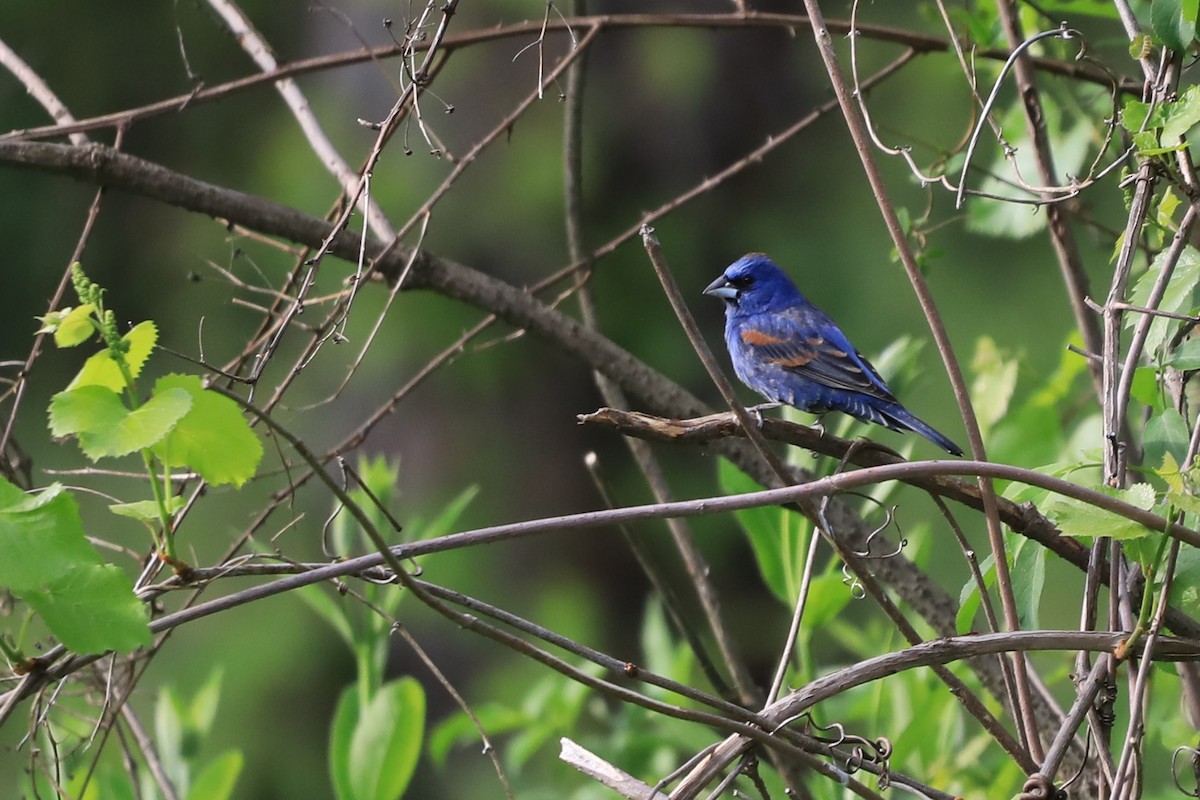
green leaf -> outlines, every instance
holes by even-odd
[[[399,466],[382,457],[374,458],[360,457],[355,466],[361,486],[352,490],[349,495],[364,511],[372,526],[386,536],[392,526],[381,509],[390,509],[398,477]],[[336,515],[330,528],[329,539],[333,553],[347,557],[375,547],[356,519],[347,510],[336,508],[339,504],[334,502]],[[395,597],[398,593],[389,593]]]
[[[641,661],[649,671],[661,675],[671,676],[681,674],[675,670],[682,643],[677,641],[668,622],[662,603],[653,598],[647,605],[639,634]],[[685,642],[682,647],[687,648]]]
[[[1187,513],[1194,514],[1200,514],[1200,498],[1195,494],[1197,471],[1195,466],[1186,473],[1182,472],[1171,452],[1164,453],[1161,468],[1155,472],[1163,479],[1168,488],[1166,496],[1168,503]]]
[[[415,679],[406,677],[381,686],[364,708],[360,708],[358,687],[349,687],[343,693],[335,713],[330,750],[330,762],[335,791],[339,800],[395,800],[403,794],[414,772],[423,741],[425,702],[423,689]]]
[[[318,616],[330,624],[352,650],[355,644],[355,633],[342,607],[338,605],[321,584],[311,584],[298,589],[300,596]]]
[[[1170,595],[1171,605],[1194,617],[1200,612],[1200,549],[1192,547],[1182,547],[1178,554],[1175,573]]]
[[[1073,387],[1078,377],[1087,371],[1087,361],[1077,353],[1071,351],[1070,346],[1082,347],[1082,337],[1077,333],[1067,337],[1066,345],[1062,348],[1058,367],[1042,386],[1035,391],[1028,402],[1033,405],[1057,407],[1067,398],[1073,394]]]
[[[254,475],[263,453],[262,444],[233,400],[203,388],[199,377],[191,375],[172,374],[161,377],[155,384],[155,396],[185,392],[190,398],[190,410],[154,449],[155,454],[168,466],[189,466],[212,485],[231,484],[240,487]]]
[[[1133,134],[1131,138],[1138,154],[1144,156],[1160,155],[1177,151],[1183,147],[1180,145],[1163,147],[1160,143],[1158,130],[1148,130]]]
[[[208,763],[195,779],[187,795],[187,800],[228,800],[232,795],[238,778],[243,767],[244,759],[240,751],[226,751]]]
[[[479,741],[479,732],[474,722],[462,712],[450,715],[435,727],[428,738],[427,748],[431,761],[439,767],[443,766],[452,748],[459,744],[466,745]],[[481,727],[492,737],[524,728],[530,724],[529,717],[520,711],[498,703],[485,703],[474,708],[474,713]]]
[[[1151,4],[1151,28],[1156,37],[1168,47],[1181,55],[1186,54],[1196,34],[1197,12],[1197,0],[1154,0]]]
[[[0,583],[29,604],[65,646],[84,654],[113,650],[128,651],[150,642],[146,608],[133,593],[132,581],[118,568],[104,563],[87,541],[74,499],[57,484],[38,494],[28,495],[0,478]]]
[[[803,568],[804,548],[810,538],[807,534],[812,528],[801,515],[789,510],[773,506],[763,506],[735,512],[735,517],[749,539],[758,567],[767,586],[787,607],[795,601]],[[740,494],[762,490],[760,486],[724,458],[718,461],[718,480],[724,494]]]
[[[1064,437],[1060,416],[1060,410],[1056,407],[1027,402],[996,423],[989,436],[988,445],[989,458],[1002,462],[1032,465],[1050,462],[1059,456]]]
[[[974,579],[969,579],[964,585],[960,593],[960,603],[959,610],[956,615],[956,630],[959,635],[964,635],[971,632],[975,617],[981,605],[981,597]]]
[[[5,480],[0,478],[0,564],[0,584],[19,594],[42,585],[80,565],[98,565],[103,563],[92,546],[87,542],[75,502],[60,484],[55,484],[36,494],[27,495]]]
[[[192,407],[192,398],[186,391],[175,389],[157,394],[139,408],[129,411],[115,392],[100,385],[88,385],[58,393],[52,398],[50,408],[50,430],[56,436],[76,434],[84,454],[93,461],[106,457],[117,457],[150,447],[162,440]]]
[[[214,722],[219,704],[224,671],[219,666],[212,669],[204,683],[193,697],[187,709],[187,720],[188,726],[197,736],[201,740],[207,740]]]
[[[1176,464],[1181,459],[1187,450],[1190,433],[1187,424],[1175,408],[1166,408],[1152,417],[1146,426],[1143,445],[1144,451],[1144,464],[1162,464],[1167,454],[1171,454]]]
[[[72,309],[64,309],[65,312],[54,327],[54,337],[56,345],[60,348],[66,348],[73,347],[87,340],[96,333],[96,328],[93,324],[92,317],[95,308],[94,304],[87,303]]]
[[[1181,203],[1180,197],[1171,187],[1167,187],[1155,209],[1156,223],[1165,230],[1175,230],[1174,215]]]
[[[101,653],[111,650],[126,652],[151,643],[147,609],[134,595],[132,582],[122,570],[112,564],[97,565],[80,565],[35,589],[22,591],[21,598],[39,614],[50,629],[66,647],[78,653]]]
[[[1036,486],[1017,482],[1013,482],[1006,487],[1002,494],[1004,498],[1018,504],[1029,502],[1040,505],[1050,496],[1050,491]],[[1069,479],[1071,475],[1082,470],[1090,469],[1092,465],[1076,462],[1054,462],[1038,466],[1035,471],[1048,476]]]
[[[1145,131],[1150,132],[1162,128],[1165,122],[1165,112],[1162,104],[1151,104],[1131,98],[1127,99],[1120,114],[1120,123],[1129,133],[1134,134]]]
[[[1045,549],[1020,536],[1005,534],[1005,551],[1020,623],[1022,627],[1032,629],[1040,627],[1039,610],[1045,579],[1046,566]],[[964,584],[959,593],[959,610],[956,616],[956,629],[961,635],[969,632],[982,602],[977,582],[971,576]],[[984,585],[989,589],[995,585],[994,559],[989,555],[979,565]]]
[[[1180,370],[1195,370],[1200,369],[1200,338],[1188,338],[1177,349],[1173,351],[1165,364]]]
[[[1131,396],[1140,403],[1152,407],[1159,407],[1161,394],[1160,395],[1158,380],[1158,370],[1151,366],[1135,367],[1134,378],[1131,384]]]
[[[61,438],[82,432],[116,426],[128,411],[121,399],[114,391],[100,386],[86,386],[75,389],[68,389],[54,395],[49,406],[49,429],[54,437]]]
[[[108,508],[115,514],[150,523],[156,523],[160,521],[158,503],[152,500],[145,500],[126,503],[112,504]],[[177,496],[170,496],[165,499],[168,513],[173,514],[184,506],[184,498]]]
[[[842,612],[853,598],[852,592],[847,588],[840,570],[835,569],[823,575],[816,576],[812,579],[804,612],[801,634],[802,639],[809,640]]]
[[[1162,130],[1162,142],[1167,145],[1175,144],[1200,122],[1200,87],[1193,85],[1187,88],[1178,100],[1167,105],[1167,118]]]
[[[130,412],[121,423],[117,432],[111,434],[103,432],[91,432],[90,436],[95,436],[96,446],[106,455],[119,456],[149,447],[159,442],[187,415],[193,404],[191,396],[183,390],[170,390],[156,393],[147,402]]]
[[[1054,496],[1042,508],[1043,513],[1058,527],[1064,535],[1082,538],[1091,538],[1106,536],[1116,539],[1140,538],[1156,533],[1139,523],[1074,498]],[[1153,488],[1143,482],[1125,490],[1099,489],[1105,493],[1144,509],[1152,508],[1155,498]]]
[[[138,800],[131,778],[124,770],[111,764],[101,765],[94,774],[88,770],[78,770],[68,784],[66,796],[87,800]]]
[[[1016,544],[1010,555],[1011,562],[1010,573],[1020,624],[1023,629],[1040,629],[1039,609],[1046,576],[1046,549],[1023,537],[1016,537]]]
[[[1017,359],[1003,355],[991,337],[983,336],[977,340],[976,349],[971,365],[975,376],[971,389],[971,396],[981,428],[986,436],[994,424],[1004,417],[1016,386],[1018,367]]]
[[[428,523],[419,526],[417,533],[421,539],[427,539],[438,538],[451,532],[463,512],[478,493],[479,488],[476,484],[466,488],[456,496]]]
[[[1185,247],[1179,258],[1158,308],[1162,311],[1188,315],[1197,305],[1197,287],[1200,282],[1200,252],[1190,245]],[[1167,255],[1166,249],[1157,255],[1149,268],[1137,279],[1130,297],[1130,304],[1143,307],[1148,305],[1152,289],[1160,274]],[[1145,344],[1146,352],[1157,355],[1161,347],[1179,327],[1180,321],[1156,315],[1150,326]],[[1143,317],[1139,314],[1126,314],[1125,319],[1126,327],[1134,327]]]
[[[118,365],[106,348],[96,353],[87,360],[84,366],[68,386],[68,390],[90,385],[103,386],[115,392],[123,392],[126,388],[126,381]],[[153,350],[157,340],[157,329],[153,321],[142,321],[122,337],[122,341],[128,343],[128,348],[124,356],[124,360],[129,371],[131,379],[136,380],[147,358]]]
[[[189,781],[189,768],[185,752],[185,741],[187,737],[186,713],[183,702],[174,689],[168,685],[160,687],[154,711],[155,741],[163,768],[174,785],[178,787],[188,786]]]

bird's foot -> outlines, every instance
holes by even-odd
[[[752,411],[755,416],[758,428],[761,430],[764,424],[763,411],[773,409],[784,405],[779,402],[761,403],[746,409]]]

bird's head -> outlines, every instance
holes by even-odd
[[[724,300],[729,310],[752,313],[786,308],[804,299],[787,274],[765,255],[760,253],[751,253],[734,262],[714,281],[703,292]]]

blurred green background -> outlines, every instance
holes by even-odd
[[[605,31],[590,53],[583,118],[585,244],[599,247],[652,210],[741,158],[832,96],[808,30],[649,28]],[[457,529],[599,508],[601,503],[582,462],[594,450],[617,503],[650,502],[618,438],[578,426],[574,416],[602,405],[587,369],[530,335],[506,341],[498,327],[406,398],[360,450],[400,461],[399,520],[428,519],[468,486],[480,488]],[[904,335],[927,341],[929,335],[837,113],[828,116],[735,177],[654,223],[677,278],[723,364],[721,305],[699,293],[728,263],[751,249],[770,253],[870,356]],[[284,595],[183,627],[155,659],[133,704],[149,720],[157,686],[192,694],[217,667],[224,672],[221,704],[206,751],[242,748],[248,761],[238,798],[331,797],[325,757],[332,704],[353,677],[353,661],[330,629],[294,597]],[[139,4],[53,1],[0,6],[0,34],[81,118],[189,92],[198,80],[209,86],[256,71],[202,2]],[[292,258],[209,220],[110,191],[83,260],[122,320],[155,319],[166,347],[220,364],[237,353],[259,320],[209,262],[257,284],[279,285]],[[1021,356],[1021,392],[1057,366],[1073,324],[1045,238],[999,238],[973,232],[947,192],[922,188],[898,159],[881,158],[893,200],[926,225],[927,276],[960,359],[968,362],[980,335]],[[562,103],[555,87],[478,159],[434,212],[423,247],[519,285],[532,283],[568,264],[563,218]],[[639,660],[648,586],[614,530],[558,534],[423,559],[426,578],[489,600],[620,658]],[[338,194],[273,89],[265,86],[132,125],[122,149],[202,179],[323,215]],[[319,452],[334,444],[482,315],[427,292],[401,294],[345,392],[333,403],[307,409],[340,385],[383,306],[384,291],[375,285],[363,290],[349,320],[348,345],[326,346],[289,391],[277,417]],[[74,246],[94,188],[55,177],[3,168],[0,197],[5,289],[0,295],[0,360],[21,359]],[[424,116],[451,153],[462,155],[536,86],[539,59],[521,35],[456,50],[423,102]],[[632,239],[598,262],[592,282],[606,335],[715,405],[719,402],[671,313],[639,243]],[[971,101],[951,55],[925,55],[870,95],[871,110],[889,144],[910,144],[926,164],[970,131]],[[388,43],[383,18],[403,19],[420,5],[347,0],[309,5],[248,0],[242,5],[283,61]],[[730,517],[693,521],[736,637],[764,682],[788,616],[763,589],[747,546]],[[467,699],[521,705],[543,671],[497,646],[454,628],[409,600],[400,609],[405,623]],[[375,135],[356,119],[381,120],[396,97],[397,60],[306,75],[299,81],[328,133],[352,165],[365,155]],[[84,465],[74,444],[53,444],[45,428],[45,404],[78,367],[83,353],[45,352],[21,409],[17,438],[32,455],[37,485],[57,479],[137,500],[138,483],[49,473]],[[179,541],[192,563],[211,564],[284,479],[276,473],[241,493],[217,489],[189,518]],[[372,194],[395,223],[406,219],[451,169],[448,159],[432,157],[415,126],[405,133],[411,157],[393,142],[375,172]],[[455,749],[446,767],[423,760],[408,797],[445,798],[500,794],[490,767],[474,745]],[[331,501],[325,490],[307,485],[260,542],[296,558],[315,558]],[[901,392],[906,405],[960,442],[966,442],[937,353],[927,345],[919,355],[919,376]],[[1085,196],[1075,210],[1101,224],[1080,234],[1091,276],[1103,288],[1121,195],[1112,187]],[[677,497],[716,493],[716,459],[700,451],[658,448]],[[451,33],[541,17],[546,4],[524,0],[461,3]],[[577,786],[551,738],[514,775],[518,786]],[[0,74],[0,132],[46,124],[46,117],[15,80]],[[396,642],[388,674],[413,674],[426,685],[431,727],[455,709],[406,646]],[[869,22],[938,33],[924,4],[892,3],[862,9]],[[108,517],[100,500],[83,501],[98,535],[141,551],[145,538],[134,523]],[[729,12],[729,2],[644,3],[590,1],[591,12]],[[0,785],[12,787],[28,756],[14,749],[24,730],[12,722],[0,731]],[[863,71],[898,56],[898,46],[862,39]],[[336,292],[350,267],[327,259],[317,293]],[[268,386],[281,377],[303,339],[295,335],[265,377]],[[601,702],[563,736],[606,728]],[[910,525],[933,513],[927,501],[913,495],[901,511]],[[966,570],[945,557],[944,585],[956,594]],[[665,528],[647,524],[635,530],[666,554]],[[1083,19],[1102,46],[1116,41],[1115,28]],[[979,164],[995,162],[999,150],[986,134]],[[875,429],[870,435],[897,448],[909,440]],[[913,546],[936,552],[946,541],[917,536]],[[564,36],[547,41],[547,61],[564,51]],[[756,9],[795,12],[793,4],[752,3]],[[191,367],[160,355],[159,372]],[[844,19],[849,6],[828,3],[827,15]],[[264,472],[279,465],[269,445]]]

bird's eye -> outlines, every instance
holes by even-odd
[[[739,275],[727,279],[727,283],[731,286],[739,290],[745,289],[752,285],[754,281],[753,277],[746,275]]]

